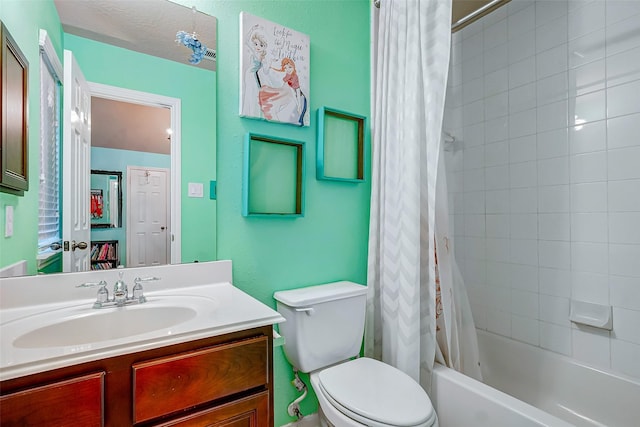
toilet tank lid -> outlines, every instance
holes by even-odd
[[[300,307],[354,296],[365,295],[367,291],[367,287],[363,285],[348,281],[340,281],[331,283],[311,286],[295,289],[283,291],[278,291],[274,293],[274,299],[281,303],[291,307]]]

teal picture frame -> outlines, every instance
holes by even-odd
[[[317,179],[325,180],[360,183],[365,181],[365,163],[364,159],[365,143],[365,132],[367,120],[365,116],[351,113],[328,107],[322,107],[318,109],[317,147],[316,164]]]
[[[244,140],[242,214],[245,217],[295,218],[304,216],[304,185],[305,169],[304,142],[256,134],[248,133]]]

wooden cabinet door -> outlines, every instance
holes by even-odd
[[[0,108],[1,127],[0,142],[0,190],[19,195],[24,195],[24,191],[28,190],[28,109],[28,61],[6,28],[4,24],[0,23],[0,76],[1,101]]]
[[[63,262],[63,272],[90,271],[90,250],[88,246],[91,236],[90,207],[90,161],[91,139],[91,91],[79,65],[70,50],[64,50],[63,138],[62,151],[63,162],[62,169],[62,237],[66,249],[62,252]]]
[[[103,426],[103,407],[104,372],[96,373],[37,387],[13,393],[0,397],[1,423],[3,427],[14,426],[46,426],[50,427],[65,426]]]
[[[269,427],[269,395],[268,390],[260,393],[219,406],[194,413],[188,416],[157,425],[159,427],[265,427]]]

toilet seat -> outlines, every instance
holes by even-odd
[[[317,373],[317,382],[321,392],[334,407],[348,417],[368,426],[383,427],[395,426],[400,427],[407,427],[430,426],[435,423],[436,415],[428,395],[417,382],[401,371],[391,366],[370,358],[360,358],[331,367]]]

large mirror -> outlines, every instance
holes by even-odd
[[[118,264],[127,267],[215,260],[215,202],[208,195],[209,182],[215,180],[216,144],[216,18],[191,7],[191,3],[181,0],[50,0],[57,10],[57,17],[18,16],[12,25],[46,28],[51,35],[61,31],[58,45],[72,52],[91,90],[91,158],[89,168],[99,172],[87,176],[88,198],[102,199],[102,212],[88,208],[90,238],[86,240],[88,253],[95,242],[118,241]],[[130,237],[132,221],[128,218],[144,211],[156,214],[162,204],[166,216],[147,216],[151,229],[144,231],[148,236],[147,240]],[[176,41],[178,31],[195,34],[207,48],[204,58],[197,64],[190,63],[193,52],[190,48]],[[32,248],[19,256],[29,262],[28,274],[67,272],[61,261],[41,264],[40,256],[34,261],[38,268],[33,268]],[[201,184],[205,190],[202,195],[189,195],[186,189],[192,184]],[[158,182],[166,191],[159,198],[151,187]],[[20,241],[22,230],[18,228],[9,243]],[[61,182],[65,181],[67,171],[61,158]],[[65,122],[60,118],[61,135],[65,134]],[[66,72],[65,57],[58,55]],[[154,115],[164,116],[162,120],[150,119]],[[143,254],[156,254],[144,261]],[[61,202],[60,211],[70,210]],[[33,88],[33,97],[39,96],[37,88]],[[145,191],[146,198],[134,198]],[[66,190],[60,186],[62,201]],[[50,25],[59,18],[61,25]],[[157,245],[165,241],[166,250]],[[33,224],[35,235],[39,226]],[[141,236],[138,228],[133,234]]]
[[[65,34],[65,49],[71,49],[91,88],[91,170],[122,171],[119,227],[92,227],[90,242],[117,241],[119,266],[136,267],[214,259],[216,255],[190,256],[181,250],[190,244],[182,242],[184,217],[193,214],[183,206],[196,201],[181,197],[185,178],[198,182],[212,177],[194,178],[193,173],[183,174],[182,165],[192,163],[182,155],[185,151],[197,153],[195,145],[215,137],[215,127],[204,130],[205,124],[195,124],[192,111],[210,116],[216,112],[207,107],[215,103],[215,72],[216,68],[215,55],[206,55],[196,64],[191,61],[193,52],[186,46],[176,41],[179,31],[194,34],[207,48],[207,53],[216,53],[216,19],[178,1],[153,0],[153,8],[148,0],[116,0],[98,1],[54,0]],[[202,100],[197,97],[207,94],[208,86],[210,99]],[[209,160],[215,165],[215,150]],[[197,217],[189,226],[201,220]]]

